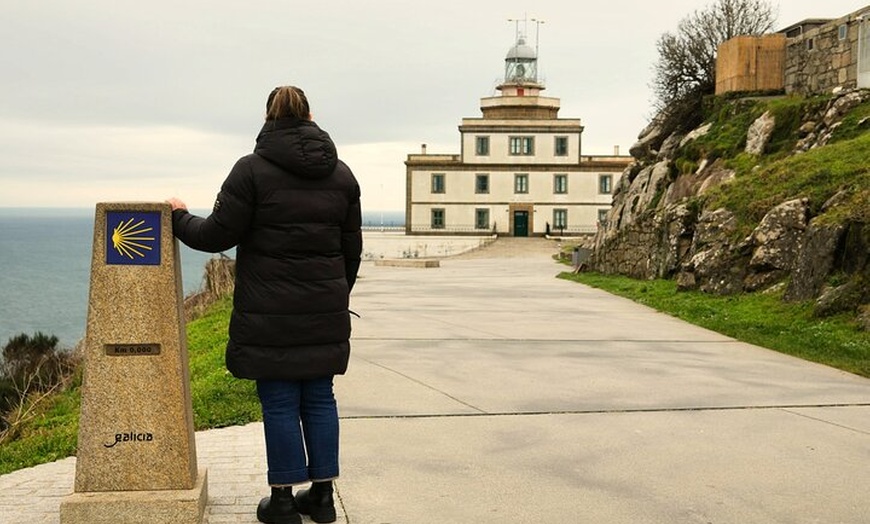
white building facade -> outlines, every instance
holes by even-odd
[[[612,193],[623,171],[632,160],[629,156],[583,156],[582,151],[582,127],[580,119],[558,119],[560,99],[541,96],[544,86],[537,80],[537,60],[535,51],[520,37],[505,59],[505,80],[498,88],[499,95],[481,99],[482,118],[463,118],[460,126],[461,150],[459,155],[430,155],[424,150],[419,154],[409,154],[406,161],[406,234],[495,234],[517,236],[567,235],[594,234],[611,204]]]

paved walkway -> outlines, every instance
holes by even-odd
[[[554,278],[560,269],[548,258],[553,245],[544,243],[508,258],[489,258],[484,250],[472,256],[443,260],[440,268],[412,269],[364,265],[351,306],[363,316],[355,320],[352,361],[348,375],[336,379],[342,420],[342,477],[337,481],[340,521],[354,524],[457,523],[764,523],[870,523],[870,380],[738,342],[596,290]],[[197,433],[199,463],[209,469],[209,523],[255,523],[255,505],[266,492],[261,424]],[[73,489],[73,458],[0,476],[0,523],[57,523],[60,498]]]

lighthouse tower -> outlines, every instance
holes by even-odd
[[[505,58],[504,77],[503,82],[495,88],[501,93],[497,96],[481,98],[481,109],[484,119],[556,119],[560,106],[560,99],[542,97],[541,92],[546,88],[539,79],[537,51],[527,44],[524,34],[518,33],[516,43],[509,49]]]

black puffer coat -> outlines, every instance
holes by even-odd
[[[284,119],[265,123],[253,153],[238,160],[222,186],[209,218],[200,218],[180,209],[173,212],[174,234],[192,249],[218,253],[237,245],[236,282],[226,355],[227,367],[235,377],[250,379],[306,379],[344,373],[348,364],[350,331],[349,296],[359,269],[362,245],[359,185],[348,167],[337,158],[336,149],[328,134],[311,121]]]

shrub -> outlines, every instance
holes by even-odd
[[[10,431],[30,416],[35,405],[50,393],[64,386],[74,374],[77,362],[75,355],[58,347],[58,337],[36,332],[33,336],[22,334],[10,338],[2,350],[2,361],[0,365],[0,417],[0,443],[9,437]]]

